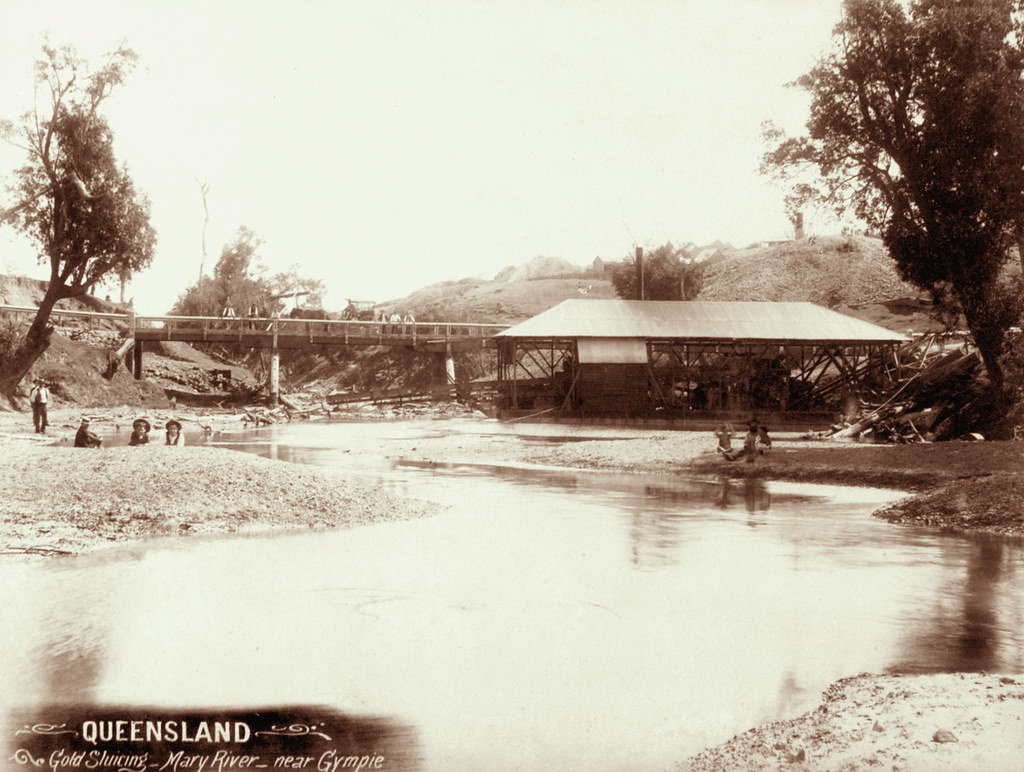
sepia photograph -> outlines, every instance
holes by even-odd
[[[379,0],[0,1],[0,770],[147,772],[270,770],[693,772],[744,770],[1024,771],[1024,4],[1019,0]]]

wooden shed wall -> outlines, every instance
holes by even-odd
[[[649,408],[648,391],[648,373],[646,364],[579,364],[580,374],[578,386],[580,405],[584,412],[590,414],[625,414],[629,415],[642,413]]]

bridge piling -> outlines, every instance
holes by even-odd
[[[280,355],[279,351],[275,349],[271,354],[270,369],[270,399],[271,407],[277,407],[279,403],[280,393]]]
[[[137,380],[141,380],[143,371],[143,354],[144,344],[142,340],[136,339],[132,350],[133,362],[133,377]]]
[[[455,365],[452,351],[451,344],[447,342],[445,349],[445,372],[448,385],[456,385],[456,380]]]

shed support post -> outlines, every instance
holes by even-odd
[[[517,384],[518,380],[518,371],[516,355],[517,347],[517,343],[515,339],[513,339],[511,353],[511,362],[513,378],[512,381],[512,405],[513,409],[519,409]]]

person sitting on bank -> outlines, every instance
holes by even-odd
[[[184,446],[185,442],[181,424],[176,419],[171,419],[165,424],[166,436],[165,444],[175,446]]]
[[[748,431],[744,439],[743,447],[737,451],[723,452],[723,456],[730,461],[734,461],[744,457],[747,463],[753,463],[757,456],[759,451],[757,446],[759,433],[759,422],[755,419],[748,422]]]
[[[151,427],[150,423],[146,419],[138,418],[133,423],[133,430],[129,442],[129,446],[135,446],[149,444],[149,434]]]
[[[763,425],[759,425],[756,440],[756,446],[759,454],[764,455],[771,449],[772,445],[771,440],[768,434],[768,428]]]
[[[748,422],[748,431],[744,439],[744,444],[742,454],[745,459],[746,463],[753,463],[758,454],[758,450],[759,422],[755,419]]]
[[[74,442],[74,447],[99,448],[102,443],[101,439],[94,433],[90,429],[90,419],[87,417],[83,417],[80,425],[77,431]]]
[[[717,451],[729,458],[733,453],[732,442],[732,430],[728,423],[721,423],[715,435],[718,441]]]

